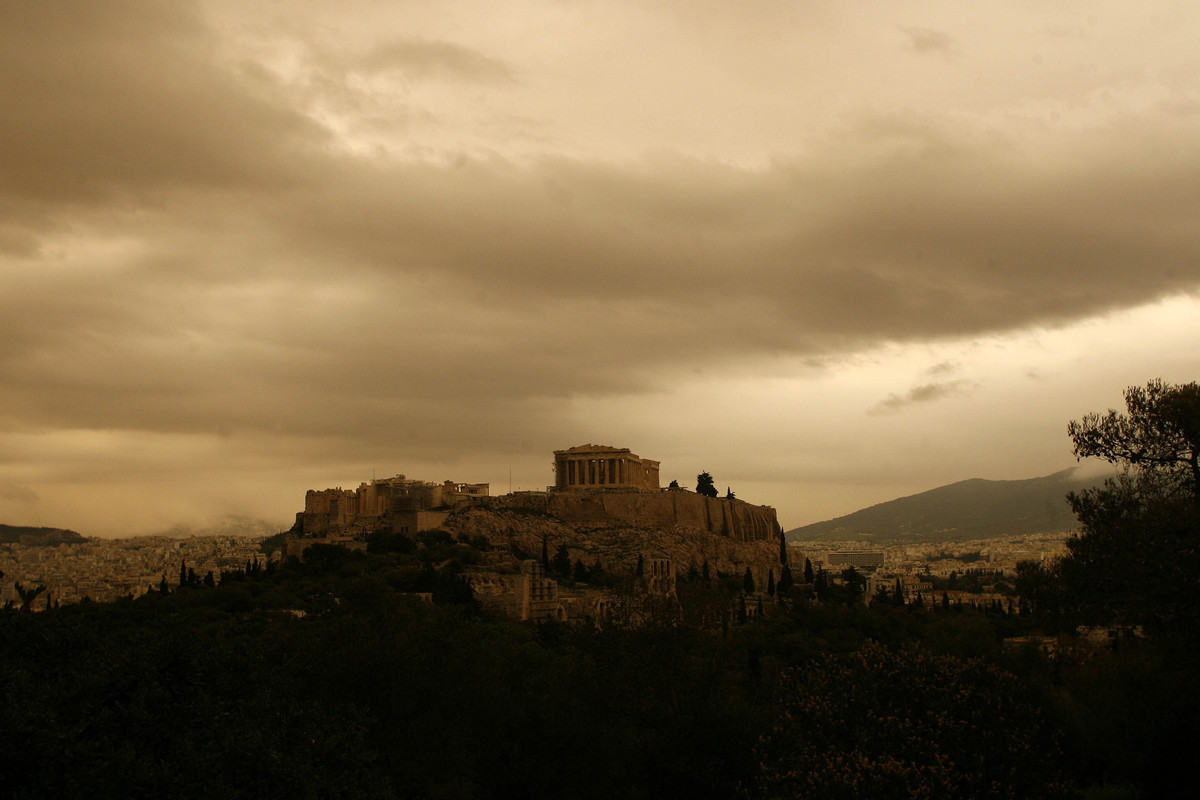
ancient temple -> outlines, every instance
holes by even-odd
[[[586,444],[555,452],[555,489],[559,491],[608,489],[641,489],[659,491],[659,470],[660,462],[642,458],[625,448],[617,448],[604,445]]]

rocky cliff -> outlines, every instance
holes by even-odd
[[[659,525],[601,521],[566,521],[548,513],[519,508],[474,506],[457,509],[449,514],[441,527],[459,537],[485,537],[494,547],[503,548],[530,558],[539,558],[543,540],[552,556],[561,545],[567,545],[572,561],[579,560],[590,566],[599,561],[609,572],[624,573],[635,568],[639,554],[647,559],[664,556],[670,558],[682,576],[693,563],[700,569],[706,560],[712,573],[742,575],[748,566],[758,579],[765,580],[768,569],[773,568],[778,577],[778,538],[742,541],[710,531],[706,526],[687,524]]]

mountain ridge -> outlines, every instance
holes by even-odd
[[[884,545],[971,540],[1074,530],[1079,526],[1066,499],[1066,493],[1100,485],[1104,476],[1080,477],[1078,468],[1070,468],[1052,474],[1035,478],[1002,481],[972,478],[870,506],[840,517],[789,530],[785,534],[790,541],[858,541],[865,544]]]

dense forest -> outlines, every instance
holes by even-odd
[[[1200,642],[1194,572],[1200,515],[1188,454],[1169,468],[1133,468],[1106,485],[1071,498],[1085,528],[1059,566],[1023,569],[1016,588],[1029,599],[1021,612],[861,603],[853,591],[798,581],[748,601],[742,576],[688,575],[679,581],[677,600],[641,598],[637,614],[620,619],[533,624],[482,614],[460,574],[487,543],[391,535],[362,552],[315,545],[304,559],[200,580],[181,566],[179,578],[136,600],[0,613],[0,797],[501,798],[505,797],[884,798],[1186,797],[1179,781],[1200,731]],[[1200,391],[1150,384],[1153,411],[1166,419]],[[1096,646],[1073,634],[1082,622],[1113,624],[1143,633]],[[1105,446],[1099,417],[1072,431],[1080,449]]]

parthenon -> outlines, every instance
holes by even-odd
[[[555,452],[555,489],[560,491],[573,490],[590,490],[607,488],[659,490],[659,470],[660,462],[641,458],[626,448],[616,448],[611,446],[586,444]]]

